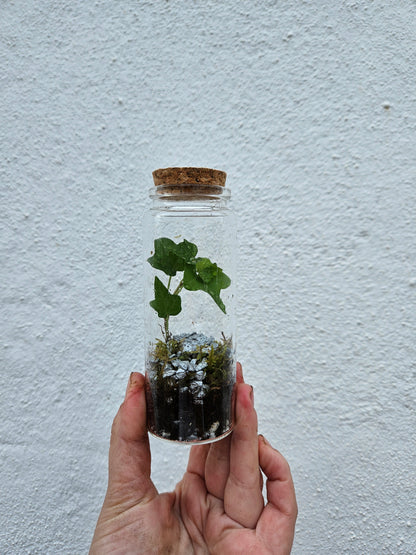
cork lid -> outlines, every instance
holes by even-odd
[[[178,186],[183,185],[224,187],[226,179],[226,172],[216,169],[193,167],[171,167],[154,170],[152,174],[155,186]]]

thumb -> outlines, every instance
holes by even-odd
[[[112,425],[109,455],[109,473],[107,499],[111,504],[138,503],[147,501],[157,495],[157,491],[150,478],[151,468],[151,456],[146,424],[145,378],[141,373],[133,372],[130,376],[124,401],[120,407]]]

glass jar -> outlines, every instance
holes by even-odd
[[[145,305],[145,362],[148,429],[152,435],[168,440],[185,443],[206,443],[215,441],[229,434],[233,426],[235,371],[234,265],[236,244],[234,218],[228,206],[230,192],[225,187],[226,172],[205,168],[166,168],[153,171],[154,186],[150,192],[152,205],[144,221],[145,281],[144,287]]]

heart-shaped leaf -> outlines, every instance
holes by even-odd
[[[181,299],[179,295],[171,294],[156,275],[154,282],[154,287],[155,299],[150,302],[150,306],[156,310],[160,318],[165,318],[179,314],[181,310]]]
[[[162,271],[170,276],[175,276],[178,271],[183,271],[186,263],[190,263],[196,256],[198,249],[194,244],[185,240],[178,244],[177,244],[171,239],[163,237],[164,238],[159,238],[154,241],[154,255],[147,259],[151,266]]]

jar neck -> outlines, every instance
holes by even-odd
[[[182,184],[180,185],[160,185],[151,189],[149,193],[155,207],[164,207],[167,209],[174,209],[174,207],[184,207],[192,205],[199,205],[201,208],[205,206],[209,209],[216,208],[226,208],[231,195],[229,190],[222,186],[212,185],[197,185]]]

